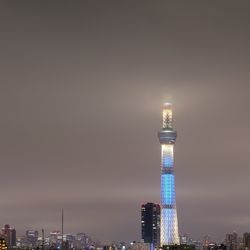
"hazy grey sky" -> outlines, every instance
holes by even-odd
[[[156,135],[161,125],[161,103],[168,99],[174,103],[175,128],[179,131],[176,146],[176,181],[179,228],[181,232],[188,232],[195,238],[200,238],[204,234],[211,234],[215,240],[222,240],[225,233],[235,230],[240,233],[250,230],[250,201],[249,197],[250,155],[250,113],[250,1],[64,1],[2,1],[0,7],[0,157],[1,175],[0,224],[8,223],[15,227],[19,236],[28,228],[51,230],[60,228],[60,209],[65,208],[65,232],[85,232],[105,242],[112,240],[140,240],[140,204],[147,201],[159,202],[160,188],[160,146]]]

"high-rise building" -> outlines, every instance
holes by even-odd
[[[59,230],[55,230],[51,232],[50,233],[50,246],[57,248],[59,248],[61,246],[62,240],[62,235],[60,231]]]
[[[166,103],[163,105],[162,120],[162,131],[158,132],[158,136],[161,146],[161,241],[161,246],[165,245],[169,245],[180,244],[178,229],[178,224],[176,207],[175,186],[174,163],[174,145],[176,140],[177,134],[173,127],[173,120],[172,103]]]
[[[5,237],[8,247],[11,248],[14,246],[16,246],[16,231],[13,227],[12,229],[9,224],[5,224],[3,228],[2,229],[2,235]]]
[[[38,231],[34,230],[27,230],[26,232],[26,236],[27,246],[31,247],[35,247],[37,245],[38,237]]]
[[[156,246],[160,246],[160,206],[159,204],[149,203],[145,203],[147,204],[142,204],[141,209],[141,229],[142,239],[144,243],[152,243],[156,248]]]
[[[244,250],[244,245],[243,238],[244,237],[240,236],[238,238],[237,247],[238,245],[238,250]]]
[[[209,235],[204,235],[203,237],[202,244],[202,248],[203,250],[207,250],[210,243],[212,243],[211,236]]]
[[[243,245],[245,250],[249,250],[250,248],[250,233],[247,232],[243,234]]]
[[[225,241],[227,249],[228,250],[237,250],[238,248],[238,236],[236,232],[231,233],[233,234],[226,234],[226,238]]]

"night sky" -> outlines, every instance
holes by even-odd
[[[250,231],[250,201],[249,197],[250,183],[250,112],[250,1],[94,1],[2,1],[0,5],[0,179],[0,225],[8,223],[17,229],[17,234],[22,235],[26,229],[45,229],[46,234],[55,229],[60,229],[60,213],[63,206],[65,214],[65,233],[86,232],[105,243],[114,240],[140,240],[140,205],[148,201],[160,203],[160,145],[156,134],[161,126],[161,110],[163,101],[172,101],[174,105],[174,126],[179,131],[175,149],[177,206],[180,233],[188,232],[197,239],[208,233],[216,240],[223,240],[225,233],[235,230],[239,233]]]

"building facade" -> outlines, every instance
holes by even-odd
[[[2,234],[5,238],[8,246],[8,248],[13,248],[11,247],[16,246],[16,231],[13,227],[12,229],[9,224],[5,224],[3,228],[2,229]]]
[[[27,230],[26,232],[26,236],[27,246],[30,247],[35,247],[37,246],[38,238],[38,231],[36,230]]]
[[[141,209],[141,231],[142,241],[145,243],[150,243],[154,245],[156,248],[156,246],[160,246],[160,206],[159,204],[149,203],[145,203],[147,204],[142,204]]]
[[[158,132],[158,136],[161,146],[161,241],[161,246],[166,245],[171,245],[180,244],[178,229],[178,224],[176,207],[175,186],[174,163],[174,145],[176,140],[177,134],[173,127],[173,120],[172,103],[166,103],[163,105],[162,120],[162,131]]]
[[[228,250],[238,250],[238,236],[236,232],[232,232],[234,233],[226,234],[226,237],[225,242],[227,249]]]
[[[153,250],[154,248],[153,249],[152,244],[148,243],[141,243],[141,242],[139,243],[133,242],[129,248],[127,249],[130,250]]]
[[[247,232],[243,234],[243,245],[245,250],[250,250],[250,233]]]

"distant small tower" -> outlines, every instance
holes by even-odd
[[[62,207],[62,215],[61,213],[62,218],[60,219],[62,219],[61,223],[62,231],[62,244],[63,242],[64,227],[64,212]]]
[[[65,243],[63,238],[64,232],[64,212],[62,207],[61,216],[61,230],[62,236],[61,249],[64,250],[65,250]]]
[[[158,132],[158,136],[161,146],[161,246],[165,245],[169,245],[180,244],[178,229],[178,224],[176,207],[175,186],[174,163],[174,146],[177,136],[177,132],[173,128],[173,120],[172,103],[164,103],[163,107],[162,116],[162,131]]]

